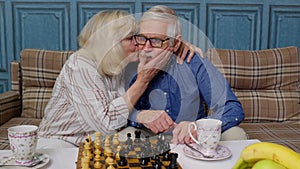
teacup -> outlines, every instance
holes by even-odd
[[[188,129],[190,136],[200,147],[201,151],[205,156],[209,157],[213,157],[216,153],[216,149],[219,143],[221,135],[221,127],[222,121],[215,119],[201,119],[194,122],[190,123],[188,127]],[[191,132],[191,128],[193,127],[197,134],[197,139],[195,138]]]
[[[37,131],[38,127],[33,125],[21,125],[17,126],[11,127],[8,130],[8,136],[10,144],[10,147],[12,151],[15,158],[16,163],[20,164],[21,165],[28,165],[32,163],[36,149],[37,141]]]

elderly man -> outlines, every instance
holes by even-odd
[[[200,57],[196,53],[188,65],[185,60],[183,64],[176,64],[176,55],[174,54],[179,48],[181,41],[181,29],[179,20],[174,11],[166,6],[154,6],[142,16],[139,27],[139,33],[134,36],[140,51],[140,61],[148,62],[154,58],[165,49],[171,51],[172,55],[165,55],[170,58],[165,68],[163,69],[152,79],[143,95],[135,106],[137,110],[129,119],[129,125],[140,128],[146,127],[155,133],[164,132],[173,129],[173,139],[174,143],[190,143],[191,139],[187,131],[187,127],[190,122],[203,118],[213,118],[222,120],[222,140],[243,139],[247,139],[245,132],[237,126],[244,118],[244,113],[240,103],[230,88],[229,84],[220,72],[205,58]],[[204,110],[203,102],[205,102],[213,113],[208,117]]]

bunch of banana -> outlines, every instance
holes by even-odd
[[[245,147],[240,156],[240,157],[232,169],[246,169],[250,168],[259,169],[300,169],[300,154],[287,147],[283,146],[279,144],[267,142],[258,142]]]

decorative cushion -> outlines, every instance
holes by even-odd
[[[300,153],[300,144],[299,140],[300,136],[300,124],[289,122],[284,122],[280,123],[274,122],[276,123],[244,123],[240,124],[240,128],[241,127],[245,130],[249,137],[249,139],[258,139],[261,141],[272,142],[284,145],[285,146],[289,147],[299,153]]]
[[[12,118],[16,116],[20,116],[21,108],[21,100],[20,95],[18,91],[7,91],[9,92],[2,93],[0,99],[0,125],[1,125],[6,122]]]
[[[22,117],[42,118],[44,114],[44,110],[51,96],[53,87],[55,83],[56,79],[60,72],[67,58],[74,52],[70,51],[52,51],[32,49],[26,49],[21,51],[21,64],[22,82],[23,104]]]
[[[289,120],[300,121],[300,91],[299,89],[300,73],[299,52],[297,47],[288,47],[284,48],[280,48],[256,51],[227,50],[217,49],[211,49],[207,52],[207,56],[212,62],[224,75],[243,106],[245,113],[245,121],[255,122],[270,121],[275,121],[279,122]]]
[[[20,88],[21,75],[20,74],[20,63],[16,61],[12,61],[14,62],[11,62],[11,88],[13,91],[19,91],[19,93],[21,89]],[[21,94],[20,92],[19,94]]]

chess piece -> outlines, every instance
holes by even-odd
[[[140,164],[143,165],[147,165],[148,163],[149,161],[150,163],[150,158],[148,158],[147,152],[146,148],[142,147],[141,148],[140,156],[141,160],[140,158]]]
[[[94,165],[94,169],[102,169],[102,165],[100,161],[101,161],[101,155],[100,157],[101,152],[99,148],[97,148],[96,150],[95,148],[95,153],[94,162],[95,160]]]
[[[108,156],[108,152],[112,152],[112,150],[110,146],[111,146],[110,143],[110,136],[106,136],[104,143],[104,152],[103,152],[106,157]]]
[[[110,147],[110,136],[106,136],[104,143],[104,147]]]
[[[145,138],[144,147],[146,148],[148,155],[152,154],[151,144],[149,136],[146,136]]]
[[[114,148],[118,148],[117,147],[120,143],[118,137],[119,137],[118,133],[115,133],[113,139],[113,144]]]
[[[137,130],[133,133],[135,133],[135,136],[134,143],[141,143],[141,131],[139,130]]]
[[[125,158],[127,151],[126,153],[126,149],[122,148],[121,149],[119,152],[120,161],[119,159],[118,164],[120,166],[126,166],[127,165],[127,161],[126,156]]]
[[[125,143],[127,146],[127,151],[129,151],[133,150],[133,142],[131,138],[131,133],[127,133],[127,139]]]
[[[159,155],[155,155],[154,157],[154,161],[152,165],[153,169],[161,169],[163,164],[162,163],[160,160]]]
[[[106,154],[107,152],[106,156],[107,154],[107,159],[106,157],[105,161],[109,166],[111,169],[114,169],[112,167],[114,166],[112,166],[114,163],[114,159],[112,157],[113,153],[111,149],[107,149]]]
[[[120,151],[122,147],[119,145],[118,144],[116,151],[115,159],[118,161],[119,159],[120,161]]]
[[[178,169],[177,161],[178,155],[177,153],[171,153],[170,155],[171,161],[169,167],[171,169]]]
[[[120,161],[118,163],[119,166],[127,166],[127,162],[128,164],[126,157],[122,156],[120,156]]]
[[[101,149],[101,133],[99,132],[95,132],[94,134],[95,138],[94,143],[94,147],[99,146],[100,146]]]
[[[131,142],[132,144],[131,133],[127,133],[127,139],[125,143],[126,143],[126,145],[130,144]]]
[[[163,147],[164,151],[162,154],[163,158],[163,160],[168,161],[170,161],[170,155],[169,154],[170,150],[170,146],[169,142],[165,141],[164,144],[164,149]]]
[[[84,153],[86,157],[87,155],[89,159],[92,159],[93,157],[92,147],[91,144],[92,144],[91,137],[89,134],[85,140],[84,147]]]
[[[81,165],[82,169],[90,169],[90,160],[89,156],[86,155],[82,157],[81,161]]]
[[[105,161],[109,166],[108,165],[107,169],[115,169],[115,167],[113,167],[114,161],[114,159],[110,156],[108,156]]]

